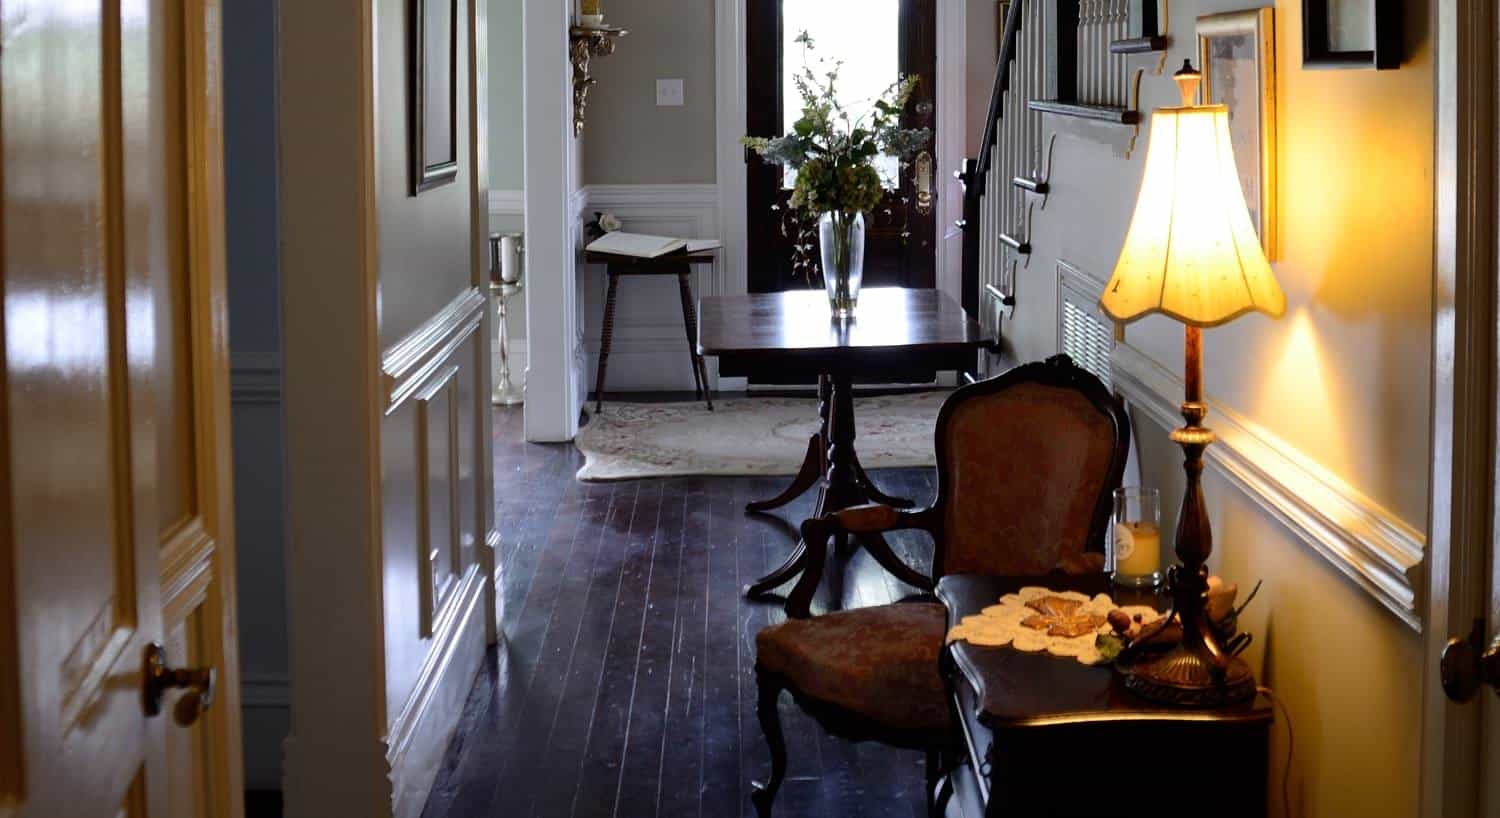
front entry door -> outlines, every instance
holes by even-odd
[[[803,48],[793,41],[806,30],[816,43],[815,58],[844,61],[839,87],[845,101],[858,105],[904,75],[920,76],[918,87],[903,124],[936,128],[936,0],[750,0],[747,7],[747,133],[759,136],[780,135],[800,114],[800,102],[788,79],[804,65]],[[917,206],[917,166],[922,163],[927,185],[933,185],[930,146],[927,159],[888,175],[898,180],[877,212],[868,215],[864,286],[934,287],[935,283],[935,207]],[[816,258],[816,230],[801,235],[786,214],[791,182],[778,168],[753,158],[748,161],[748,289],[755,294],[822,286],[821,280],[793,267],[794,245],[811,243]]]
[[[0,55],[0,296],[4,369],[0,374],[0,815],[30,818],[85,816],[234,816],[240,813],[238,683],[235,671],[223,264],[217,3],[209,0],[0,0],[3,51]],[[148,714],[146,657],[160,646],[163,670],[216,670],[163,676],[157,716]]]

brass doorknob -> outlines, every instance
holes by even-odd
[[[1465,639],[1456,638],[1450,639],[1441,656],[1440,666],[1442,685],[1447,696],[1458,703],[1472,700],[1482,685],[1489,684],[1500,696],[1500,636],[1493,640],[1487,649],[1483,649],[1483,622],[1476,621],[1469,637]]]
[[[213,703],[216,674],[213,668],[178,669],[169,667],[165,648],[157,643],[149,643],[146,648],[143,671],[143,707],[146,717],[158,716],[167,689],[186,689],[173,708],[174,720],[179,726],[190,726],[196,723],[201,714],[209,709]]]

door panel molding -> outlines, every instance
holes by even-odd
[[[417,395],[416,418],[417,559],[420,605],[419,632],[422,639],[434,636],[437,622],[454,600],[457,581],[463,570],[460,542],[459,419],[458,365],[449,365],[429,380]],[[444,487],[440,498],[434,487],[433,455],[442,451],[444,465],[441,476]],[[434,500],[445,501],[441,513],[433,507]],[[444,523],[446,537],[434,531]],[[434,427],[440,426],[442,432],[435,441]]]
[[[164,624],[168,631],[182,624],[192,611],[205,602],[211,586],[218,578],[214,569],[217,541],[209,534],[203,516],[195,516],[180,526],[164,539],[160,547],[161,563],[160,577]]]

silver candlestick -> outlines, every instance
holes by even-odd
[[[491,292],[495,297],[497,313],[497,340],[500,356],[500,367],[492,395],[492,405],[511,406],[522,404],[524,398],[524,384],[518,387],[511,379],[507,319],[509,300],[523,290],[522,260],[524,251],[521,234],[493,234],[489,237],[491,256]]]

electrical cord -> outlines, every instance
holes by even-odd
[[[1287,818],[1292,818],[1289,783],[1295,745],[1292,721],[1288,709],[1269,687],[1257,686],[1257,692],[1267,697],[1272,703],[1274,707],[1280,711],[1286,724],[1287,738],[1287,754],[1283,770],[1281,785],[1281,793],[1283,805],[1283,815]]]

